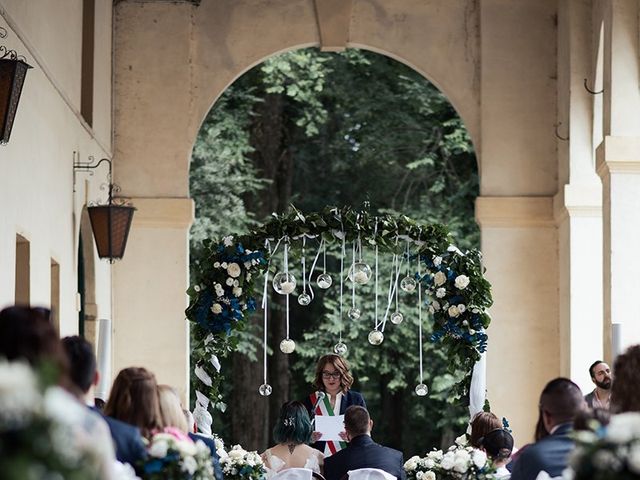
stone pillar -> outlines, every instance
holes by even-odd
[[[188,326],[184,313],[188,300],[185,292],[188,286],[188,231],[193,219],[193,201],[186,198],[131,198],[133,205],[137,207],[123,260],[113,266],[113,372],[114,376],[123,368],[131,366],[143,366],[154,372],[159,383],[167,383],[178,389],[184,401],[188,400],[189,387]]]
[[[489,340],[487,356],[487,390],[492,410],[509,419],[516,438],[523,444],[532,439],[538,411],[537,404],[542,387],[552,378],[559,375],[558,289],[557,232],[553,215],[553,197],[482,197],[476,200],[476,218],[481,228],[482,248],[487,279],[492,285],[494,304],[490,311],[492,322],[488,330]]]

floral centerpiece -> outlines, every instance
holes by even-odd
[[[604,429],[595,422],[594,431],[583,431],[575,432],[576,447],[570,461],[570,468],[567,473],[569,478],[577,480],[636,480],[640,478],[640,413],[630,412],[613,416],[608,426]]]
[[[35,478],[95,479],[100,477],[99,454],[89,442],[80,442],[73,425],[65,422],[60,413],[72,400],[61,389],[54,387],[41,392],[36,375],[28,365],[21,363],[0,361],[0,470],[2,478],[8,480],[19,480]]]
[[[143,466],[143,480],[184,480],[188,479],[201,480],[215,480],[215,475],[210,450],[204,442],[198,440],[194,443],[189,437],[171,429],[153,435],[148,446],[148,457]]]
[[[223,470],[225,480],[261,480],[266,474],[264,464],[259,454],[254,451],[246,451],[239,445],[235,445],[227,452],[222,451],[225,455],[220,457],[220,464]],[[219,455],[222,452],[218,451]]]
[[[484,452],[467,445],[465,435],[456,439],[456,444],[452,446],[445,452],[441,450],[433,450],[424,457],[414,456],[405,462],[404,467],[408,480],[483,480],[492,478],[495,471]]]

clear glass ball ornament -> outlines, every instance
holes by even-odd
[[[290,339],[283,339],[280,343],[280,349],[282,353],[289,354],[293,352],[295,350],[296,346],[294,341]]]
[[[348,310],[348,317],[352,320],[356,320],[360,318],[361,317],[361,313],[360,309],[353,307]]]
[[[368,338],[369,343],[373,345],[379,345],[383,342],[384,338],[384,336],[382,332],[374,329],[369,333]]]
[[[259,390],[260,395],[264,396],[268,396],[271,395],[272,391],[272,387],[268,384],[267,383],[260,385]]]
[[[296,286],[296,279],[291,273],[279,272],[274,277],[272,282],[274,290],[279,294],[283,295],[287,295],[293,292]]]
[[[415,291],[417,284],[416,280],[412,277],[411,276],[407,276],[402,279],[400,286],[402,290],[408,293],[411,293]]]
[[[329,274],[325,273],[323,273],[317,276],[317,284],[319,288],[324,289],[328,289],[332,284],[332,278]]]
[[[404,319],[403,315],[401,312],[397,311],[391,314],[390,319],[393,324],[397,325],[402,323]]]
[[[309,294],[302,292],[298,297],[298,303],[303,306],[306,306],[310,304],[311,300],[311,298]]]
[[[356,262],[350,267],[348,276],[351,281],[360,284],[365,284],[371,279],[372,271],[369,265],[363,262]]]
[[[419,383],[415,388],[415,393],[419,396],[426,396],[428,393],[428,386],[423,383]]]
[[[346,344],[342,342],[338,342],[334,347],[334,352],[339,355],[343,356],[347,353],[348,349],[347,345]]]

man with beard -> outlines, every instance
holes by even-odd
[[[609,410],[612,380],[612,376],[610,368],[608,364],[600,360],[598,360],[591,365],[589,369],[590,376],[596,387],[593,391],[585,396],[585,400],[588,406],[593,409],[597,408],[607,410]]]

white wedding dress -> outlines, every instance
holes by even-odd
[[[265,478],[269,479],[281,471],[291,467],[286,462],[279,457],[271,453],[270,449],[268,449],[264,452],[265,468],[267,473]],[[311,470],[316,473],[320,473],[320,468],[317,455],[312,452],[305,462],[303,468]]]

